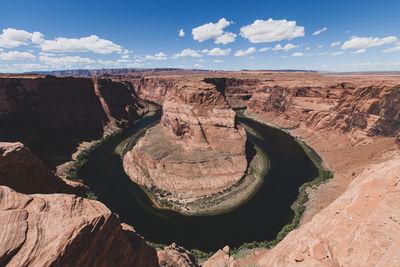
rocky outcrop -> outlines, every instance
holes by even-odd
[[[291,233],[273,249],[259,255],[256,263],[262,266],[397,266],[400,262],[400,241],[400,178],[398,174],[400,173],[399,156],[395,156],[392,160],[379,164],[371,166],[363,171],[349,186],[347,190],[341,196],[325,209],[313,217],[311,221]]]
[[[162,250],[158,250],[157,253],[159,261],[159,265],[162,267],[194,267],[198,266],[196,263],[195,259],[188,250],[180,246],[178,246],[174,243],[173,243],[169,246],[165,246]]]
[[[169,91],[163,106],[163,113],[160,125],[148,130],[145,136],[141,138],[135,147],[124,156],[124,169],[133,181],[148,188],[153,188],[164,192],[180,199],[196,198],[220,192],[231,187],[242,178],[247,167],[245,152],[246,135],[244,129],[235,123],[235,113],[220,93],[211,85],[205,83],[193,84],[187,83],[182,85],[178,85]]]
[[[210,83],[215,85],[218,91],[220,91],[225,97],[230,106],[234,108],[242,108],[247,106],[248,101],[260,85],[263,81],[260,79],[251,79],[229,78],[205,78],[204,82]]]
[[[0,266],[7,266],[158,266],[156,251],[145,243],[143,239],[135,233],[132,227],[120,223],[119,218],[98,201],[89,200],[72,195],[60,194],[44,194],[27,195],[18,193],[6,186],[0,186],[0,250]]]
[[[27,194],[36,193],[64,193],[75,194],[79,196],[84,196],[87,189],[83,184],[62,179],[53,172],[47,169],[47,168],[30,150],[21,143],[10,143],[0,142],[0,185],[5,185],[19,192]]]
[[[223,247],[225,248],[219,250],[211,257],[200,266],[205,267],[232,267],[237,266],[232,256],[230,256],[230,248],[227,246]]]
[[[146,77],[143,77],[139,79],[130,79],[130,80],[134,86],[136,91],[140,98],[162,105],[165,99],[167,92],[174,87],[177,82],[180,79],[176,77],[172,78],[168,77],[154,77],[150,78]]]
[[[7,127],[0,127],[0,141],[14,142],[18,141],[27,145],[48,166],[52,167],[68,160],[80,142],[98,139],[103,136],[103,128],[108,124],[119,126],[130,122],[139,116],[144,105],[136,96],[130,83],[116,82],[106,79],[99,79],[64,77],[42,76],[16,77],[0,78],[0,124]]]
[[[262,115],[270,121],[281,126],[288,127],[298,127],[302,124],[309,128],[316,130],[337,130],[350,135],[354,144],[368,142],[368,137],[379,135],[386,136],[394,136],[400,129],[400,84],[396,83],[371,84],[359,82],[360,83],[344,83],[325,85],[322,87],[308,87],[304,88],[294,87],[285,87],[279,86],[267,87],[262,90],[255,92],[248,104],[248,111]]]

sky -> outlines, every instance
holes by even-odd
[[[344,0],[276,0],[252,1],[218,0],[186,1],[168,0],[139,1],[73,0],[65,1],[43,0],[2,0],[0,4],[0,72],[11,73],[46,70],[115,68],[173,68],[227,70],[256,69],[301,69],[325,71],[379,71],[400,70],[400,0]]]

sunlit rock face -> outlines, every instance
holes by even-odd
[[[247,167],[245,152],[246,135],[244,129],[235,123],[235,113],[215,86],[211,84],[186,82],[175,86],[167,95],[163,105],[163,114],[160,124],[148,130],[146,134],[124,158],[124,169],[133,181],[149,188],[156,188],[181,198],[195,198],[220,192],[234,185],[242,178]]]

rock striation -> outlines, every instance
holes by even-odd
[[[146,108],[146,104],[138,98],[130,82],[113,81],[109,79],[101,79],[45,76],[17,76],[13,77],[0,78],[0,141],[13,142],[19,141],[26,145],[48,166],[53,168],[60,163],[70,160],[70,156],[74,153],[80,142],[100,139],[103,135],[105,125],[122,126],[139,117]]]
[[[47,167],[26,147],[21,143],[18,142],[14,143],[0,142],[0,185],[5,185],[21,193],[29,194],[34,193],[42,193],[46,194],[55,193],[62,193],[75,194],[79,196],[85,196],[87,188],[85,185],[60,178],[53,172],[47,169]]]
[[[41,194],[27,195],[18,193],[6,186],[0,186],[0,250],[0,266],[7,266],[158,266],[158,261],[155,249],[151,248],[130,226],[121,223],[118,217],[109,210],[100,202],[89,200],[72,195],[62,194]]]
[[[235,113],[221,94],[216,90],[214,85],[204,83],[186,83],[178,85],[169,91],[163,105],[163,113],[160,125],[153,127],[146,132],[145,136],[140,139],[133,149],[124,156],[123,164],[125,171],[133,181],[154,191],[158,190],[179,199],[186,199],[197,198],[221,192],[231,187],[240,181],[246,171],[247,163],[245,152],[246,135],[244,129],[235,123]]]

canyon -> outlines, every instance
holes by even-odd
[[[110,211],[100,202],[79,197],[85,189],[83,185],[72,184],[47,169],[69,160],[79,143],[101,138],[107,129],[115,129],[127,126],[147,111],[149,101],[163,106],[162,126],[154,128],[176,144],[180,142],[191,148],[233,149],[240,146],[225,146],[224,141],[243,143],[243,133],[234,123],[234,112],[228,107],[247,108],[244,113],[247,117],[283,130],[312,147],[321,157],[326,167],[334,173],[333,178],[320,185],[307,188],[308,200],[299,226],[273,248],[255,248],[240,256],[230,256],[228,247],[220,250],[202,266],[245,266],[250,264],[264,266],[399,266],[400,215],[399,184],[400,76],[390,73],[372,74],[323,75],[315,73],[258,71],[181,73],[156,73],[119,73],[90,78],[74,77],[58,77],[39,75],[7,76],[0,77],[0,137],[1,143],[0,198],[2,233],[4,248],[0,253],[0,263],[8,266],[60,263],[72,265],[109,264],[148,266],[191,266],[193,260],[184,249],[174,245],[158,251],[147,244],[131,227],[120,222],[118,216]],[[194,121],[192,106],[200,103],[207,107],[193,92],[193,88],[213,93],[213,102],[225,112],[207,112],[212,115]],[[230,183],[208,188],[207,194],[228,187],[238,179],[239,175]],[[211,134],[201,135],[199,123],[212,129]],[[213,133],[221,124],[229,130],[223,135]],[[244,166],[235,166],[237,173],[244,174]],[[244,150],[223,152],[235,153],[243,157]],[[184,192],[182,188],[168,188],[169,191]],[[146,139],[140,139],[138,146],[146,146]],[[190,197],[203,194],[200,190],[185,197]],[[203,140],[216,140],[216,145],[209,144]],[[84,243],[85,238],[92,241],[88,244]]]

